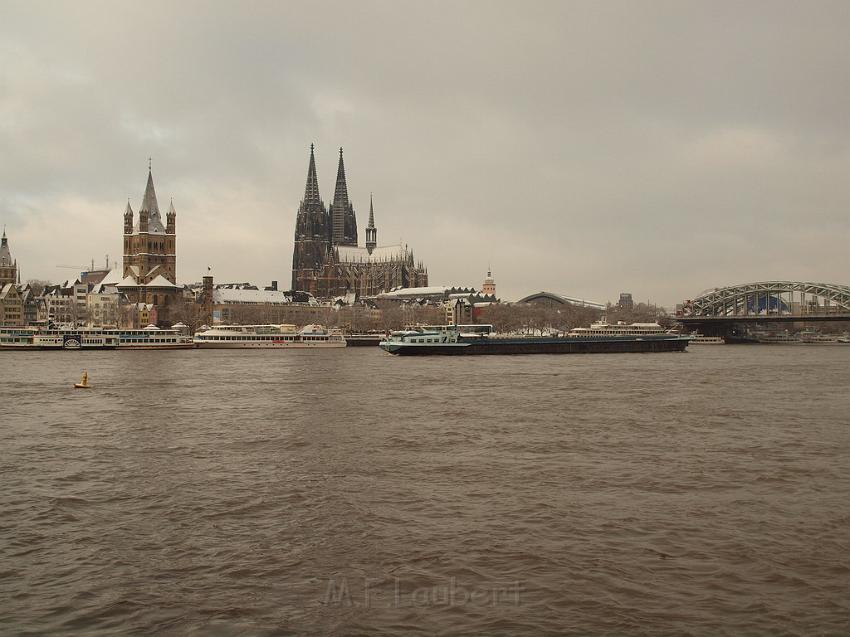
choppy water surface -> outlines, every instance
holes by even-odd
[[[702,346],[682,354],[397,359],[370,348],[317,352],[218,352],[0,353],[0,601],[0,631],[6,634],[332,634],[469,633],[506,634],[849,634],[850,624],[850,347]],[[94,390],[73,391],[82,367],[88,368]]]

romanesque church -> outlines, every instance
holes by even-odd
[[[116,286],[134,303],[147,303],[162,307],[172,304],[180,297],[181,289],[176,283],[176,212],[172,201],[169,207],[164,225],[157,199],[150,167],[147,182],[137,219],[134,224],[134,213],[128,200],[124,215],[123,279]]]

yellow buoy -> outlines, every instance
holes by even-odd
[[[79,389],[82,388],[86,388],[86,389],[91,387],[88,382],[88,376],[87,371],[84,370],[80,383],[75,384],[74,387]]]

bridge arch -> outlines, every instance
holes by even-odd
[[[850,286],[825,283],[785,281],[766,281],[716,288],[704,292],[694,299],[685,301],[679,314],[684,317],[699,317],[776,316],[806,316],[850,313]]]

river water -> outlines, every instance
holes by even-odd
[[[4,634],[189,634],[193,635],[364,634],[849,634],[850,613],[850,346],[692,346],[685,354],[650,354],[397,359],[370,347],[330,351],[0,352],[0,631]],[[94,389],[72,390],[85,366]]]

